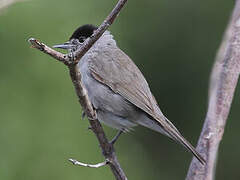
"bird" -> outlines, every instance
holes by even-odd
[[[121,133],[130,131],[136,126],[140,125],[163,134],[169,137],[184,146],[189,151],[199,160],[201,164],[205,165],[205,160],[190,143],[186,140],[175,126],[164,115],[161,111],[155,98],[153,95],[145,78],[139,69],[127,54],[124,53],[118,46],[111,33],[107,30],[102,35],[93,45],[81,59],[77,65],[77,67],[81,74],[81,80],[84,87],[87,91],[90,100],[93,106],[96,111],[98,120],[111,127],[119,130],[117,136],[113,139],[112,143],[114,143]],[[62,44],[54,45],[53,48],[59,48],[74,52],[83,45],[84,41],[91,37],[98,27],[91,24],[86,24],[77,28],[70,37],[68,41]]]

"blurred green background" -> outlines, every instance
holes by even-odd
[[[44,54],[29,47],[28,38],[33,37],[41,40],[50,46],[66,41],[74,29],[83,24],[90,23],[99,25],[110,11],[117,1],[107,0],[70,0],[66,1],[56,0],[30,0],[17,3],[0,12],[0,119],[0,180],[32,180],[53,179],[64,180],[68,179],[75,180],[83,179],[92,180],[98,179],[107,180],[115,179],[108,167],[93,169],[74,166],[67,161],[68,158],[75,158],[83,162],[96,163],[103,160],[97,140],[91,131],[87,130],[88,126],[88,120],[81,120],[81,109],[79,105],[66,67]],[[187,139],[195,145],[201,130],[207,107],[207,100],[208,82],[216,51],[218,48],[229,17],[234,4],[234,0],[204,0],[200,1],[186,0],[148,0],[130,0],[110,29],[120,47],[134,60],[144,74],[162,110],[171,121],[177,126]],[[122,136],[116,144],[116,149],[119,160],[129,179],[130,180],[155,180],[159,179],[176,180],[185,178],[192,156],[179,145],[159,134],[147,129],[138,127],[135,131]],[[240,143],[238,142],[240,121],[239,100],[239,89],[238,87],[220,148],[216,179],[220,180],[231,179],[239,179],[240,175],[238,166],[239,162]],[[105,126],[103,126],[110,139],[115,135],[116,131]]]

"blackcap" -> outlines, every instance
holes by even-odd
[[[125,132],[131,130],[134,126],[141,125],[163,134],[173,139],[184,146],[188,150],[204,165],[205,161],[199,153],[195,149],[181,134],[177,129],[163,114],[150,90],[149,86],[142,73],[134,63],[117,45],[109,31],[106,31],[89,50],[82,58],[77,65],[80,71],[82,78],[82,83],[86,89],[91,102],[97,113],[97,118],[102,122],[109,126]],[[58,48],[66,49],[72,52],[78,49],[85,40],[90,37],[97,28],[96,26],[90,25],[83,25],[75,30],[69,40],[63,44],[52,46]]]

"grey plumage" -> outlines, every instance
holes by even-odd
[[[88,93],[90,100],[97,112],[98,119],[108,125],[119,130],[128,131],[135,126],[141,125],[166,135],[175,140],[181,144],[194,154],[194,155],[200,162],[204,164],[204,160],[195,149],[180,133],[177,129],[162,113],[154,97],[151,92],[147,82],[141,72],[133,62],[117,45],[109,31],[106,31],[100,38],[81,59],[78,65],[82,76],[82,81]],[[75,31],[74,33],[70,40],[75,38],[79,32]]]

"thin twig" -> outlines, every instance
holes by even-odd
[[[109,162],[107,159],[103,162],[95,164],[88,164],[80,162],[74,159],[70,159],[68,160],[74,164],[74,165],[85,166],[83,167],[97,168],[107,165]]]
[[[198,143],[197,149],[206,160],[206,165],[202,166],[197,160],[193,159],[190,166],[186,180],[210,180],[214,179],[215,173],[217,156],[218,152],[219,144],[221,141],[229,112],[237,83],[239,77],[240,69],[240,0],[237,0],[235,6],[232,16],[224,37],[216,58],[215,64],[213,68],[210,81],[208,110],[202,132],[200,137]]]
[[[108,142],[102,127],[97,118],[95,110],[94,110],[90,101],[86,90],[83,86],[81,80],[81,75],[77,67],[77,63],[79,62],[81,58],[92,46],[101,36],[106,30],[114,21],[118,15],[120,11],[127,1],[128,0],[119,0],[115,7],[109,15],[94,33],[91,37],[86,40],[78,51],[66,55],[56,51],[50,48],[36,39],[32,38],[29,39],[29,43],[31,43],[32,47],[37,49],[49,55],[68,66],[71,78],[75,88],[76,93],[79,99],[79,101],[85,113],[89,120],[92,130],[95,134],[100,144],[101,149],[104,156],[109,162],[108,164],[110,167],[117,180],[128,180],[120,165],[115,154],[114,149],[112,144]]]
[[[51,48],[47,46],[43,43],[39,41],[34,38],[30,38],[28,41],[32,46],[30,47],[35,48],[51,56],[61,62],[62,62],[67,65],[70,65],[71,64],[70,60],[71,61],[68,54],[66,55],[54,50]]]
[[[24,0],[0,0],[0,10],[4,9],[17,2],[22,1]]]

